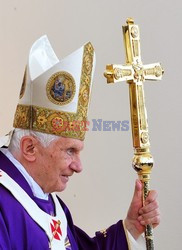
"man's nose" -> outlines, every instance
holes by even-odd
[[[74,172],[79,173],[82,171],[83,167],[82,168],[82,163],[79,157],[73,161],[72,162],[70,165],[70,167]]]

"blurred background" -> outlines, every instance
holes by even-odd
[[[133,154],[131,128],[127,131],[92,131],[93,125],[92,119],[101,119],[105,121],[117,121],[130,120],[128,85],[124,82],[112,85],[107,85],[103,74],[106,64],[113,63],[125,63],[125,56],[121,26],[126,23],[127,17],[133,17],[140,28],[142,60],[146,63],[161,62],[165,72],[162,82],[145,82],[145,93],[150,133],[151,149],[155,162],[152,174],[151,188],[158,190],[160,206],[162,217],[161,225],[155,231],[155,245],[158,250],[180,250],[182,233],[181,229],[182,213],[181,182],[182,167],[181,146],[181,128],[182,118],[181,111],[182,103],[181,94],[182,90],[181,79],[181,33],[182,29],[181,14],[181,2],[177,0],[170,1],[160,0],[156,1],[116,0],[109,1],[99,0],[50,0],[0,0],[0,131],[0,135],[4,135],[12,129],[13,118],[23,77],[24,69],[28,59],[29,50],[34,41],[43,35],[47,35],[59,59],[65,57],[88,41],[92,42],[96,52],[97,62],[92,93],[92,98],[89,115],[90,126],[85,141],[85,148],[82,154],[84,170],[81,174],[72,177],[65,192],[59,194],[71,211],[76,224],[92,236],[96,230],[103,229],[125,217],[133,194],[134,184],[137,177],[131,165]]]

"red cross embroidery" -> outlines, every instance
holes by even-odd
[[[56,240],[60,240],[61,235],[62,237],[62,232],[60,226],[61,222],[58,220],[59,221],[52,220],[53,224],[51,223],[50,222],[51,227],[52,235],[53,233],[53,238],[58,239]]]

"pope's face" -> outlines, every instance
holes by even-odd
[[[54,141],[45,149],[41,144],[38,144],[38,157],[36,161],[37,165],[37,172],[36,181],[41,187],[45,193],[50,193],[55,191],[60,192],[65,189],[70,176],[72,176],[74,172],[79,173],[82,171],[82,167],[80,157],[80,153],[83,148],[83,142],[77,139],[67,138],[60,137],[58,140]]]

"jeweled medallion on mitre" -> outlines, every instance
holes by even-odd
[[[54,73],[49,79],[48,81],[46,91],[47,89],[47,95],[50,101],[54,103],[54,104],[61,105],[61,106],[67,104],[71,102],[74,97],[76,88],[75,82],[73,77],[67,72],[62,71],[60,72]]]

